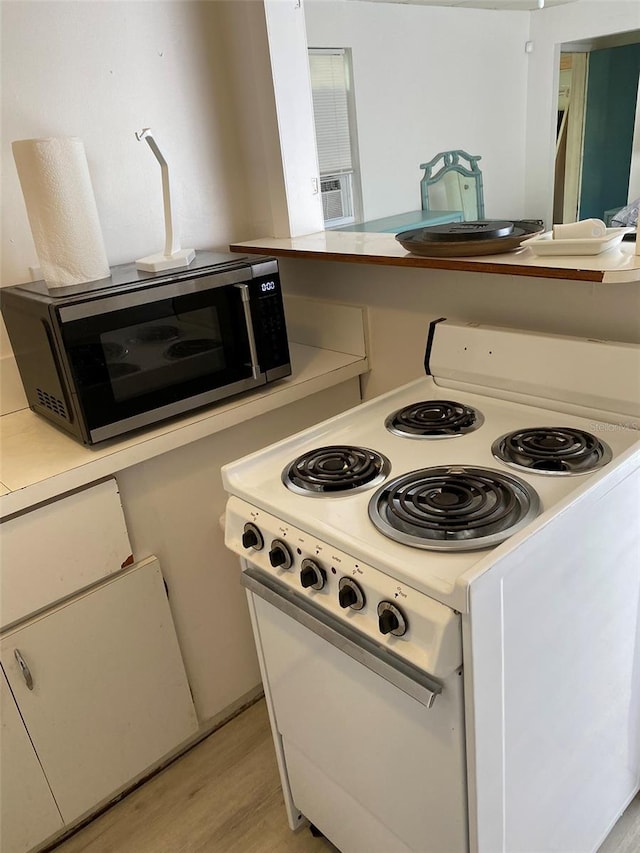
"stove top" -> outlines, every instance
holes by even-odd
[[[585,489],[625,452],[639,443],[638,431],[531,405],[465,391],[454,395],[429,375],[222,468],[226,491],[281,519],[286,537],[286,523],[361,561],[375,567],[450,606],[464,610],[466,573],[495,558],[494,548],[506,547],[535,519],[544,524],[543,515],[556,511],[568,498]],[[418,404],[427,401],[434,416],[416,417],[442,426],[451,408],[466,421],[461,434],[438,433],[438,440],[416,440],[389,429],[389,421],[400,413],[420,411]],[[581,459],[583,448],[593,448],[591,472],[578,460],[579,476],[556,476],[561,466],[548,465],[548,454],[555,449],[562,460]],[[503,446],[520,443],[539,454],[530,466],[519,452],[507,463],[500,456]],[[335,490],[335,480],[347,473],[348,477],[374,471],[366,483],[358,480],[343,490]],[[312,473],[310,490],[295,481],[308,467]]]

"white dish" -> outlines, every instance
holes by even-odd
[[[619,244],[625,234],[634,229],[622,227],[618,228],[607,228],[606,236],[591,238],[567,239],[553,239],[552,230],[522,241],[521,246],[530,248],[536,255],[546,256],[596,255]]]

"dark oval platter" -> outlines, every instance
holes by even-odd
[[[407,251],[417,255],[435,257],[461,257],[497,254],[518,249],[523,240],[542,232],[544,228],[542,222],[535,220],[522,220],[509,222],[502,220],[483,220],[474,222],[460,222],[408,230],[398,233],[395,238]]]

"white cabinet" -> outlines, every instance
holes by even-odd
[[[197,721],[167,599],[163,578],[156,558],[151,558],[5,634],[0,641],[0,660],[25,725],[66,825],[75,820],[123,787],[197,731]],[[25,821],[31,816],[20,806]]]
[[[0,627],[4,628],[106,577],[133,562],[132,553],[116,481],[111,478],[2,522],[0,529],[2,540],[2,565],[0,571]]]
[[[42,840],[62,828],[63,822],[46,779],[27,733],[4,675],[0,672],[0,849],[9,853],[25,853]]]

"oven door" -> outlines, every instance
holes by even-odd
[[[158,286],[70,305],[59,309],[60,324],[74,388],[91,443],[140,427],[265,383],[265,377],[257,364],[256,347],[249,303],[249,284],[232,279],[246,276],[246,270]]]
[[[468,850],[462,677],[457,671],[440,684],[415,668],[393,660],[383,645],[378,646],[316,607],[308,598],[277,588],[283,586],[251,566],[242,575],[248,594],[283,785],[292,827],[301,813],[344,853],[461,853]]]

